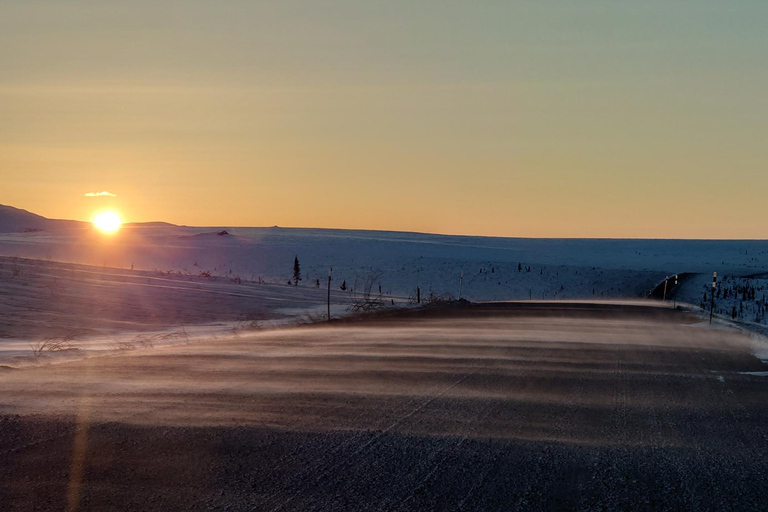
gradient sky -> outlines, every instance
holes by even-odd
[[[0,1],[0,202],[51,217],[88,220],[96,209],[115,208],[129,221],[161,220],[191,225],[342,227],[530,237],[614,237],[765,238],[768,225],[768,7],[767,1],[662,0],[462,1],[130,1]],[[85,197],[84,193],[108,191],[118,197]]]

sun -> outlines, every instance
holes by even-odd
[[[99,230],[106,233],[115,233],[121,226],[122,222],[118,214],[113,211],[107,211],[96,214],[93,220],[94,226]]]

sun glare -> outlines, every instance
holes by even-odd
[[[94,218],[93,221],[94,226],[99,230],[106,233],[114,233],[119,229],[122,223],[118,214],[112,211],[108,211],[97,214]]]

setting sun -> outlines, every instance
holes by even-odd
[[[112,211],[108,211],[97,214],[94,218],[93,223],[96,228],[106,233],[114,233],[121,227],[122,222],[118,214]]]

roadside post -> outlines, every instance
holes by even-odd
[[[332,267],[329,267],[328,274],[328,279],[327,300],[327,318],[329,322],[331,318],[330,309],[330,291],[331,285]]]
[[[714,296],[717,284],[717,274],[716,270],[713,274],[712,288],[711,295],[710,321],[709,323],[712,324],[713,317],[714,301]]]
[[[663,302],[666,302],[666,298],[667,288],[669,277],[666,277],[665,279],[663,297]]]
[[[676,309],[676,296],[677,292],[675,290],[675,294],[673,298],[673,309]],[[675,275],[674,278],[674,286],[677,287],[678,283],[678,275]]]

